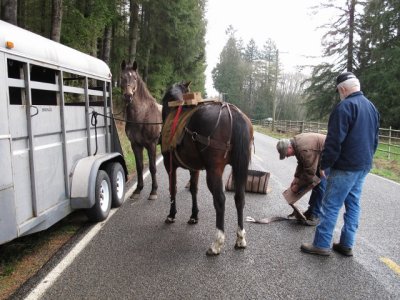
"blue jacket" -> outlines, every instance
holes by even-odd
[[[350,95],[339,103],[332,112],[329,118],[327,136],[322,154],[321,165],[321,169],[333,168],[342,170],[355,171],[369,169],[372,167],[373,156],[377,148],[379,131],[379,113],[373,104],[359,91]]]

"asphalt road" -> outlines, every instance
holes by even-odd
[[[301,242],[312,242],[314,228],[300,225],[293,220],[263,224],[245,223],[248,246],[246,250],[235,250],[236,214],[232,193],[227,191],[226,212],[226,245],[218,257],[207,257],[205,253],[215,236],[215,215],[211,195],[205,185],[204,171],[200,179],[199,198],[200,219],[197,225],[187,225],[191,210],[190,194],[184,187],[189,177],[187,171],[180,169],[177,200],[178,213],[176,222],[170,226],[164,223],[169,210],[168,178],[162,162],[158,167],[159,199],[154,201],[146,200],[150,190],[150,176],[145,179],[145,187],[138,201],[128,200],[104,223],[89,228],[58,256],[15,298],[28,299],[262,299],[400,299],[400,274],[398,268],[400,261],[400,185],[373,175],[368,175],[362,195],[362,217],[356,244],[354,248],[355,257],[347,258],[335,253],[328,257],[321,257],[300,253]],[[269,187],[273,190],[266,195],[256,194],[246,194],[245,216],[257,218],[287,215],[292,211],[280,194],[291,181],[297,161],[293,158],[280,161],[275,147],[276,139],[256,133],[255,148],[251,168],[271,172]],[[308,199],[307,195],[298,202],[305,210]],[[339,236],[341,220],[335,231],[335,239]],[[224,183],[230,171],[227,167]]]

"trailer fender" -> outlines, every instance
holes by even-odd
[[[99,169],[104,169],[107,162],[114,161],[122,162],[124,169],[126,169],[123,157],[120,153],[108,153],[104,154],[100,154],[83,158],[78,161],[77,162],[71,176],[72,177],[71,184],[71,209],[78,209],[91,208],[95,203],[95,189],[96,177]]]

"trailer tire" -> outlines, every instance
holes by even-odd
[[[93,222],[99,222],[104,220],[108,217],[111,207],[111,184],[110,179],[107,173],[103,170],[99,170],[96,177],[95,190],[95,203],[92,208],[86,209],[86,214],[89,220]]]
[[[125,197],[125,186],[126,188],[125,179],[125,172],[121,164],[117,162],[112,162],[114,163],[109,164],[106,169],[109,176],[111,182],[112,192],[112,207],[119,207],[123,204]]]

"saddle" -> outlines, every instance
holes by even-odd
[[[161,145],[161,149],[162,153],[169,152],[167,151],[175,150],[177,146],[181,143],[185,132],[185,127],[188,122],[193,114],[198,110],[199,106],[194,106],[188,109],[182,110],[179,117],[179,118],[173,133],[172,130],[173,122],[176,115],[177,109],[173,109],[168,115],[164,123],[161,133],[162,142]]]
[[[162,153],[169,151],[174,151],[179,144],[181,143],[185,133],[189,134],[192,138],[193,141],[196,141],[206,146],[205,148],[209,147],[225,151],[225,156],[231,148],[230,137],[226,143],[212,138],[212,135],[215,129],[218,126],[223,108],[227,108],[230,118],[231,125],[230,134],[232,130],[232,115],[230,106],[228,103],[224,103],[217,101],[213,102],[204,102],[195,106],[184,107],[186,108],[182,110],[182,106],[172,110],[168,115],[165,122],[161,133],[162,141]],[[186,127],[191,117],[202,105],[220,105],[220,112],[216,121],[214,129],[208,136],[204,136],[192,131]]]

